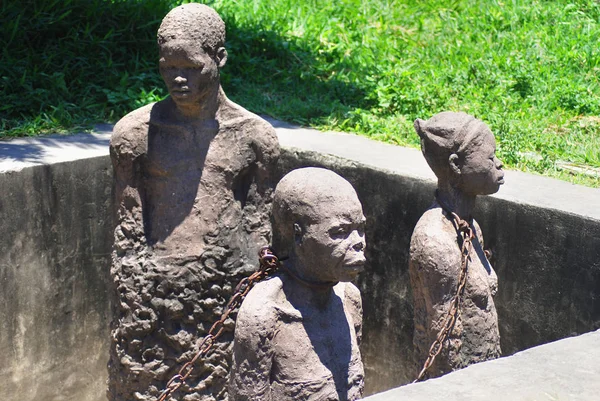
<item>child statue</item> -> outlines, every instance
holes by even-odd
[[[156,401],[168,380],[195,354],[197,342],[218,318],[236,283],[253,270],[258,249],[269,242],[270,230],[269,215],[273,189],[272,176],[280,152],[275,131],[268,123],[229,100],[220,85],[220,72],[227,60],[224,23],[217,13],[208,6],[192,3],[173,8],[164,18],[158,31],[159,61],[160,72],[170,94],[166,99],[131,112],[116,124],[109,148],[114,169],[117,222],[111,274],[114,284],[108,399],[112,401],[129,400]],[[176,396],[188,401],[225,399],[234,322],[230,319],[226,323],[226,332],[204,364],[199,362]]]
[[[480,227],[472,217],[477,195],[494,194],[504,182],[501,162],[495,156],[495,139],[489,128],[481,121],[465,113],[442,112],[425,121],[417,119],[414,126],[421,139],[422,152],[438,179],[436,199],[418,222],[411,237],[409,270],[414,301],[414,343],[420,368],[426,360],[430,367],[421,371],[418,380],[422,379],[427,371],[430,377],[435,377],[471,364],[499,357],[501,353],[497,314],[493,298],[497,291],[497,277],[484,252],[484,242]],[[440,333],[445,327],[448,333],[446,340]],[[438,344],[433,344],[438,337]]]
[[[276,187],[273,203],[273,249],[284,261],[277,275],[256,285],[244,301],[238,314],[235,331],[233,358],[229,392],[231,401],[317,401],[356,400],[361,398],[364,385],[364,373],[358,346],[361,340],[362,306],[359,290],[350,282],[363,268],[365,261],[364,217],[361,204],[351,184],[337,174],[321,168],[303,168],[288,173]]]

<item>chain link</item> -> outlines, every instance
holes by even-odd
[[[461,239],[461,265],[457,288],[454,296],[451,301],[449,309],[444,319],[442,326],[429,350],[428,356],[417,378],[412,382],[415,383],[421,381],[443,348],[443,344],[448,338],[454,326],[457,316],[460,311],[460,301],[466,285],[467,278],[468,262],[472,248],[472,241],[474,234],[470,224],[466,221],[462,219],[455,213],[445,209],[442,204],[445,211],[452,216],[452,221],[458,234]]]
[[[256,283],[261,281],[270,276],[278,270],[280,263],[278,259],[269,248],[265,246],[258,252],[260,266],[258,270],[248,277],[242,279],[235,288],[234,294],[230,299],[220,319],[213,324],[208,333],[199,343],[198,351],[193,358],[182,366],[177,374],[172,377],[168,382],[158,401],[164,401],[184,384],[191,374],[197,361],[209,354],[217,340],[224,331],[224,323],[231,313],[240,306],[242,302],[250,290]]]

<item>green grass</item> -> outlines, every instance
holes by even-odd
[[[0,106],[0,136],[36,135],[51,132],[63,132],[101,121],[115,121],[129,110],[164,96],[161,80],[157,73],[155,32],[162,17],[170,8],[170,3],[160,0],[128,1],[78,0],[10,0],[0,3],[0,47],[2,54],[0,65],[0,84],[2,99]]]
[[[560,169],[564,162],[600,169],[600,103],[600,4],[593,0],[550,1],[444,0],[372,0],[368,2],[359,0],[217,0],[210,2],[227,22],[229,61],[223,72],[223,86],[230,97],[252,111],[323,129],[343,130],[402,145],[419,146],[411,123],[416,117],[425,118],[444,110],[463,110],[487,122],[497,136],[499,156],[508,167],[550,175],[599,188],[600,179]],[[176,0],[25,2],[28,18],[18,16],[23,3],[10,0],[0,7],[3,20],[0,37],[3,53],[0,69],[3,91],[1,136],[25,135],[64,130],[102,120],[113,121],[138,106],[166,95],[158,76],[154,38],[159,21]]]

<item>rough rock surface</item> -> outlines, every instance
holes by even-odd
[[[415,330],[413,340],[419,360],[418,367],[422,366],[450,305],[450,301],[457,288],[461,262],[461,256],[454,225],[436,202],[420,219],[413,233],[410,250],[411,256],[410,268],[414,302],[414,316]],[[483,253],[483,238],[478,224],[473,219],[473,224],[477,237],[473,242],[472,257],[468,265],[467,282],[460,306],[460,313],[449,338],[430,371],[430,376],[437,376],[479,362],[500,356],[500,346],[497,314],[493,298],[497,291],[497,276]]]
[[[220,316],[235,284],[255,268],[257,250],[270,241],[269,215],[273,184],[271,180],[279,152],[278,142],[273,128],[263,120],[228,100],[219,85],[219,71],[226,61],[224,24],[214,10],[200,4],[187,4],[171,11],[163,21],[159,31],[161,73],[171,95],[167,99],[141,108],[125,116],[115,127],[110,146],[114,171],[117,221],[111,275],[114,283],[113,314],[108,396],[111,401],[156,400],[170,378],[195,354],[197,342]],[[225,387],[230,360],[233,320],[226,321],[227,330],[204,363],[198,363],[193,373],[174,397],[186,401],[227,399]]]
[[[475,205],[476,196],[497,192],[503,181],[502,164],[495,156],[495,139],[488,127],[480,121],[464,113],[443,112],[433,117],[428,121],[416,120],[415,127],[421,138],[422,150],[428,163],[438,178],[437,200],[424,214],[416,225],[411,239],[409,269],[414,302],[414,342],[419,370],[427,358],[430,348],[443,324],[458,286],[462,260],[458,234],[453,221],[452,212],[469,223],[475,235],[468,261],[466,286],[460,300],[457,318],[443,347],[435,362],[427,372],[431,378],[479,362],[499,357],[501,353],[497,314],[493,299],[498,287],[498,279],[484,252],[484,243],[479,224],[470,216]]]
[[[292,170],[277,186],[273,204],[274,244],[279,255],[285,258],[285,266],[276,276],[255,286],[244,301],[239,312],[236,326],[230,388],[230,398],[234,401],[266,400],[279,401],[332,401],[361,399],[364,387],[364,371],[359,349],[362,326],[362,308],[359,290],[349,282],[361,271],[365,262],[364,216],[361,205],[352,186],[345,180],[329,170],[314,168]]]

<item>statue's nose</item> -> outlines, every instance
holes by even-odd
[[[353,243],[352,248],[356,251],[360,251],[364,250],[366,244],[365,243],[364,235],[360,235],[356,230],[353,234],[355,235],[355,238],[353,238]]]
[[[179,84],[184,83],[188,82],[186,81],[188,80],[184,77],[180,75],[178,76],[174,79],[175,82]]]
[[[496,156],[495,160],[496,168],[499,169],[503,168],[504,165],[503,164],[501,160],[499,160]]]

